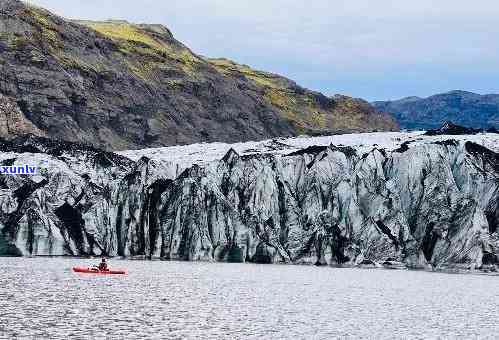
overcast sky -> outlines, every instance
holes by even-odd
[[[422,0],[414,1],[392,0],[135,0],[30,0],[34,3],[66,17],[84,19],[123,19],[139,23],[161,23],[168,27],[178,39],[190,47],[194,52],[211,57],[225,57],[256,68],[285,75],[301,85],[328,94],[340,93],[372,100],[395,99],[411,95],[424,96],[456,89],[487,93],[499,93],[499,0]]]

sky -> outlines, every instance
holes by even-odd
[[[424,0],[412,1],[390,0],[146,0],[29,0],[34,4],[44,7],[66,18],[97,20],[122,19],[137,23],[158,23],[167,26],[177,38],[196,53],[210,57],[225,57],[261,70],[277,73],[292,79],[302,86],[331,95],[339,93],[369,100],[388,100],[411,96],[427,97],[433,94],[459,89],[481,93],[499,93],[499,0]]]

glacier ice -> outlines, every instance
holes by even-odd
[[[42,138],[32,137],[17,143],[3,144],[0,154],[0,165],[28,164],[40,167],[38,177],[0,175],[0,255],[99,255],[190,260],[273,263],[279,262],[327,265],[344,265],[400,263],[413,268],[441,268],[451,266],[477,268],[498,263],[499,185],[499,139],[497,134],[482,134],[470,136],[425,136],[421,133],[372,133],[366,134],[279,139],[230,145],[219,143],[109,153],[75,144],[54,145]]]

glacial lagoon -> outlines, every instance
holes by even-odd
[[[126,268],[130,273],[125,276],[103,276],[76,274],[71,271],[72,266],[91,265],[99,260],[64,258],[0,258],[0,338],[146,339],[258,339],[409,338],[435,338],[443,334],[449,338],[495,338],[499,332],[499,277],[486,275],[432,273],[421,271],[339,268],[287,265],[270,265],[186,262],[111,260],[111,267]]]

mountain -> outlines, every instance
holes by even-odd
[[[359,131],[382,131],[399,129],[391,115],[379,113],[365,101],[341,96],[331,98],[303,88],[286,78],[221,59],[212,60],[198,55],[174,38],[166,27],[159,25],[132,24],[124,21],[93,22],[89,21],[69,21],[40,8],[28,5],[16,0],[0,0],[0,116],[9,118],[0,128],[0,135],[7,137],[28,132],[36,135],[89,144],[110,150],[115,150],[211,141],[233,142],[302,134],[326,134]]]
[[[462,91],[452,91],[447,93],[435,95],[427,98],[409,97],[394,101],[379,101],[372,103],[377,110],[393,114],[399,122],[402,128],[409,129],[419,129],[423,130],[434,129],[439,127],[446,122],[450,121],[458,125],[474,128],[499,128],[499,94],[480,95],[475,93]]]
[[[146,258],[159,257],[165,259],[271,263],[277,262],[340,265],[386,264],[416,268],[479,268],[497,271],[499,244],[499,138],[497,134],[462,136],[428,136],[418,133],[373,133],[309,138],[283,138],[264,141],[233,144],[214,143],[112,153],[68,142],[55,142],[42,137],[28,136],[0,142],[0,161],[3,166],[35,165],[39,167],[37,176],[0,175],[0,255],[115,255]]]

